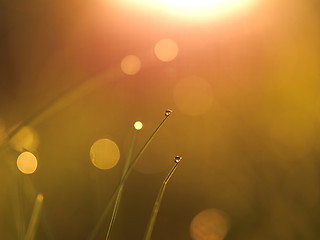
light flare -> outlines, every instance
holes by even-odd
[[[113,3],[121,6],[126,8],[135,9],[139,11],[148,10],[147,12],[150,13],[150,10],[155,13],[165,14],[180,18],[192,20],[192,21],[199,20],[206,20],[215,19],[234,14],[250,9],[257,0],[155,0],[151,1],[145,0],[112,0]]]
[[[223,240],[227,234],[230,226],[230,221],[228,216],[222,211],[218,209],[208,209],[201,212],[194,217],[191,223],[190,228],[190,233],[193,240]]]

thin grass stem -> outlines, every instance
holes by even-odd
[[[114,207],[111,219],[109,225],[108,231],[106,236],[106,240],[108,240],[110,237],[113,225],[115,221],[117,214],[122,195],[123,188],[124,186],[124,181],[120,186],[119,191],[118,191]],[[135,145],[137,133],[137,131],[134,131],[130,146],[128,153],[127,160],[126,158],[125,165],[123,171],[122,178],[123,178],[129,166],[132,156],[133,150]]]
[[[24,238],[26,231],[25,215],[24,206],[23,207],[25,200],[23,190],[24,187],[23,184],[24,183],[22,177],[23,177],[22,174],[18,174],[18,202],[19,220],[18,218],[19,223],[18,230],[18,239],[21,240]]]
[[[149,222],[145,233],[144,240],[150,240],[154,226],[157,216],[161,203],[165,190],[167,184],[170,179],[175,171],[181,159],[181,157],[176,157],[175,160],[175,165],[174,165],[165,179],[162,184],[155,202],[154,205]]]
[[[123,186],[126,180],[133,169],[136,163],[139,159],[157,133],[164,124],[170,115],[172,111],[170,110],[166,110],[165,114],[165,118],[163,119],[149,138],[142,147],[134,159],[130,164],[127,170],[123,175],[120,182],[112,193],[111,198],[102,213],[98,221],[93,230],[90,234],[88,238],[88,240],[93,240],[96,236],[108,212],[111,207],[112,202],[115,200],[117,192],[120,190],[121,186]],[[170,113],[167,112],[170,111]]]
[[[24,240],[33,240],[35,237],[39,220],[43,202],[43,196],[42,194],[38,194],[36,198],[32,214],[30,220],[29,224]]]
[[[55,239],[50,225],[48,221],[48,218],[46,212],[45,206],[42,206],[41,210],[40,221],[39,219],[42,228],[44,232],[46,235],[46,239],[49,240],[53,240]],[[37,196],[37,192],[39,192],[36,190],[34,185],[30,178],[26,177],[27,178],[24,178],[25,187],[29,187],[25,190],[33,196],[31,197]]]

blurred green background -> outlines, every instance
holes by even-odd
[[[320,83],[320,3],[315,0],[261,0],[247,13],[204,22],[185,21],[144,11],[125,10],[102,1],[33,1],[20,2],[3,0],[0,5],[0,141],[2,145],[0,155],[0,239],[21,239],[30,217],[36,193],[44,193],[43,213],[36,239],[87,239],[120,179],[134,129],[132,124],[139,119],[145,126],[138,134],[135,155],[164,116],[164,109],[175,110],[140,160],[127,182],[111,239],[142,239],[157,193],[163,180],[172,166],[175,154],[183,156],[183,160],[169,183],[159,212],[152,239],[191,239],[190,225],[195,216],[206,209],[216,209],[223,212],[230,225],[226,239],[256,240],[273,239],[320,239],[319,179]],[[118,145],[121,159],[114,168],[107,170],[96,169],[90,160],[90,149],[95,140],[108,137]],[[29,119],[35,120],[28,123],[30,139],[29,149],[21,149],[7,143],[6,137],[15,127]],[[155,57],[154,46],[162,38],[169,38],[175,41],[179,49],[177,57],[171,62],[161,62]],[[26,175],[17,170],[16,159],[22,150],[32,151],[38,158],[38,168],[34,174]],[[136,75],[122,74],[120,62],[127,55],[137,55],[141,62],[141,69]],[[74,86],[82,86],[72,93],[67,95],[49,110],[49,104]],[[103,239],[108,225],[109,215],[99,232],[97,239]],[[216,239],[205,234],[195,240]],[[33,119],[39,111],[45,113]]]

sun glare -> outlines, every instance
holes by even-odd
[[[116,0],[112,1],[117,4],[121,4],[121,6],[126,7],[134,8],[138,10],[153,10],[153,12],[169,14],[170,15],[176,17],[193,20],[207,20],[219,18],[249,9],[256,0],[155,0],[151,1],[145,0]]]

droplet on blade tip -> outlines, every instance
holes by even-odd
[[[41,194],[38,194],[36,199],[37,199],[38,202],[44,201],[43,200],[44,197],[43,194],[39,193]]]
[[[176,156],[174,160],[176,162],[174,163],[179,163],[181,161],[182,157],[180,156]]]
[[[168,117],[173,111],[169,109],[168,108],[165,112],[165,116]]]

